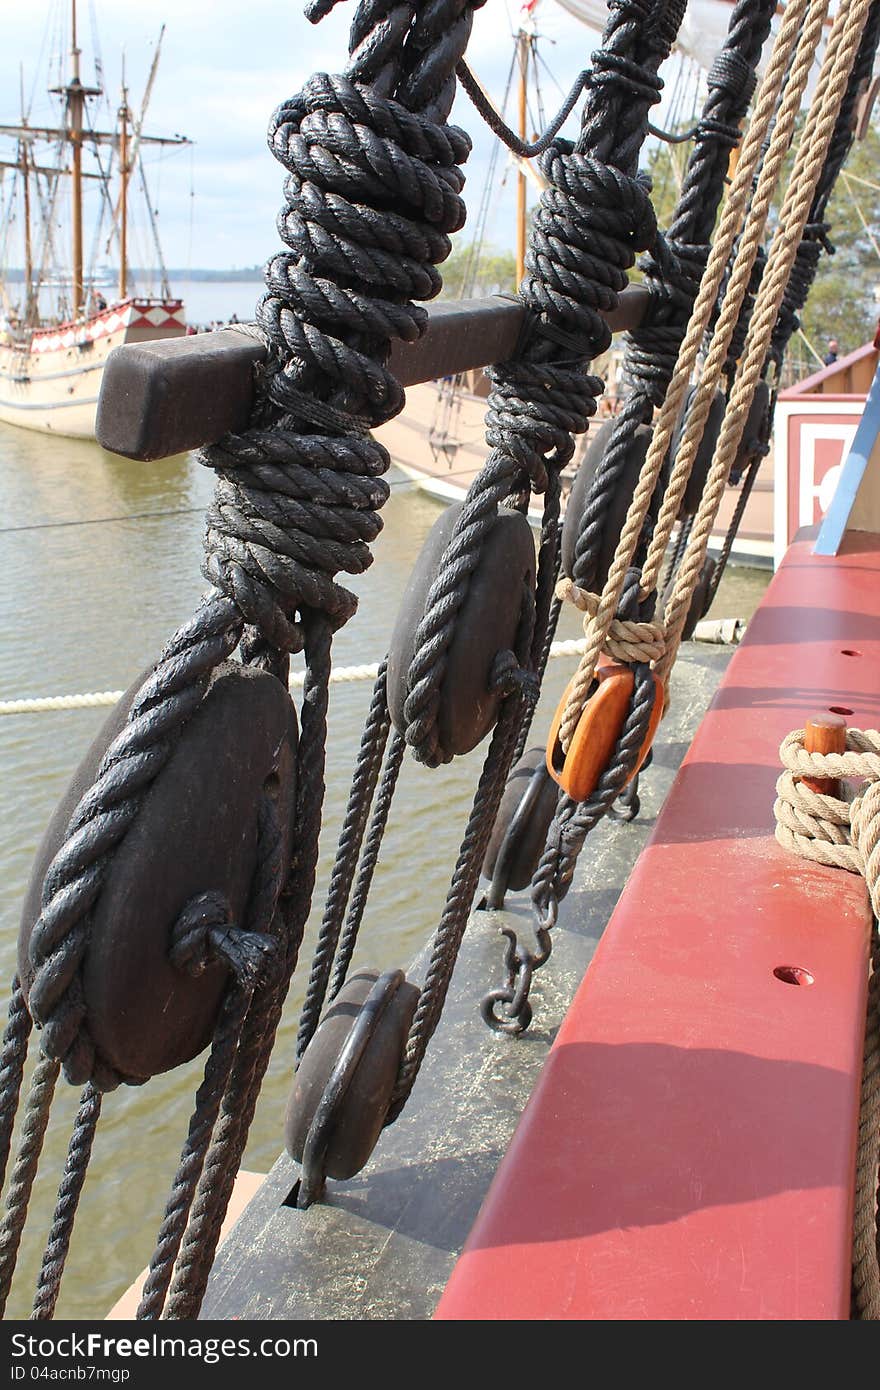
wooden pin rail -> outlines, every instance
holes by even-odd
[[[246,429],[253,403],[255,369],[265,358],[264,344],[245,331],[229,328],[218,332],[123,346],[109,353],[103,375],[96,422],[97,442],[111,452],[142,461],[153,461],[215,442],[227,433]],[[427,330],[415,344],[394,343],[388,367],[405,387],[501,362],[514,353],[522,331],[524,310],[519,300],[503,295],[484,299],[456,301],[430,306]],[[643,319],[651,296],[643,286],[632,285],[621,294],[616,310],[604,316],[613,333],[636,328]]]

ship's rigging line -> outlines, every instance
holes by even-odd
[[[306,667],[296,767],[296,836],[291,865],[280,863],[282,828],[266,778],[254,831],[254,882],[237,920],[220,890],[191,899],[172,929],[172,966],[197,973],[223,961],[229,981],[138,1316],[196,1316],[304,930],[315,877],[332,631],[352,614],[352,600],[331,576],[365,569],[387,489],[379,477],[389,460],[365,431],[399,409],[401,392],[383,366],[391,336],[415,336],[421,321],[411,299],[431,297],[458,218],[466,140],[445,123],[473,12],[464,0],[443,5],[408,7],[406,40],[390,44],[382,6],[359,7],[346,79],[315,78],[278,112],[269,133],[274,151],[289,170],[283,226],[292,252],[272,259],[258,317],[273,354],[251,430],[205,453],[219,478],[209,518],[206,573],[215,590],[174,638],[134,700],[70,821],[53,839],[36,919],[24,924],[24,981],[15,980],[0,1064],[0,1167],[5,1173],[32,1018],[43,1030],[0,1230],[0,1302],[5,1307],[57,1075],[85,1085],[35,1296],[34,1317],[52,1317],[104,1089],[146,1077],[96,1047],[81,967],[96,929],[92,912],[148,787],[159,785],[173,747],[185,745],[194,711],[209,710],[211,675],[238,645],[252,678],[287,681],[290,653],[304,650]],[[445,669],[455,653],[458,620],[493,543],[517,530],[532,489],[546,498],[537,576],[512,585],[507,561],[493,600],[510,599],[510,650],[492,648],[488,689],[494,732],[397,1075],[380,1119],[389,1124],[406,1103],[440,1014],[507,772],[530,721],[557,603],[560,473],[594,410],[603,383],[584,372],[611,337],[595,305],[613,308],[638,250],[648,251],[654,312],[629,345],[631,392],[616,422],[581,523],[571,580],[587,596],[596,583],[604,534],[593,504],[625,477],[633,501],[588,634],[586,699],[598,652],[616,623],[648,640],[659,564],[640,522],[648,515],[661,467],[651,455],[634,471],[632,443],[656,406],[662,408],[691,320],[726,171],[775,1],[738,3],[668,240],[660,237],[638,165],[661,64],[675,40],[684,0],[616,0],[591,73],[578,143],[556,142],[542,160],[549,185],[533,221],[527,276],[520,290],[532,327],[513,360],[494,368],[487,424],[492,453],[446,535],[438,562],[419,561],[427,595],[408,615],[378,676],[301,1018],[299,1052],[314,1038],[324,999],[342,990],[396,779],[407,744],[419,761],[436,766],[458,751],[441,722]],[[766,313],[795,252],[807,245],[788,309],[792,321],[808,288],[824,229],[796,244],[819,172],[815,165],[842,101],[869,0],[855,0],[827,44],[829,82],[817,91],[813,166],[797,164],[789,240],[764,274],[708,485],[675,580],[661,669],[667,675],[718,483],[741,434],[746,389],[765,365],[770,335]],[[632,693],[622,732],[592,795],[557,815],[550,894],[538,897],[538,953],[511,952],[512,986],[494,1000],[513,1022],[532,969],[543,963],[575,843],[611,805],[637,763],[661,688],[645,659],[632,659]],[[318,1195],[325,1170],[307,1156],[321,1116],[319,1105],[303,1151],[302,1195]],[[348,175],[326,187],[327,149],[346,155]],[[684,455],[695,442],[700,411],[693,409],[686,426]],[[880,0],[874,0],[865,42],[876,46]],[[791,0],[779,32],[793,28],[801,0]],[[686,471],[678,455],[669,486],[682,489]],[[386,213],[390,183],[400,212]],[[333,6],[317,0],[312,18]]]

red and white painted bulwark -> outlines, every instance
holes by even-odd
[[[800,527],[816,525],[822,520],[832,499],[864,409],[865,397],[852,395],[787,396],[781,394],[777,403],[774,428],[774,563],[777,567]]]
[[[127,299],[87,318],[36,331],[28,343],[22,345],[0,335],[0,421],[65,436],[93,438],[98,397],[103,368],[110,351],[121,345],[183,335],[186,330],[183,303],[177,299]]]
[[[866,398],[877,368],[878,345],[868,343],[779,393],[774,420],[773,524],[774,542],[774,564],[777,568],[799,528],[817,525],[826,515],[865,408]]]

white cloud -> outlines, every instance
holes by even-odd
[[[159,194],[161,232],[167,263],[216,266],[261,263],[277,244],[275,217],[281,201],[283,173],[266,148],[265,131],[272,109],[314,70],[340,71],[344,64],[354,3],[343,3],[317,27],[307,24],[297,0],[176,0],[166,9],[154,0],[80,0],[79,42],[83,52],[83,77],[89,82],[94,74],[91,10],[95,11],[109,100],[100,119],[113,121],[123,46],[133,105],[139,105],[164,10],[167,21],[160,66],[146,126],[157,135],[184,132],[196,142],[191,152],[177,152],[147,165],[152,189]],[[44,18],[52,10],[55,33],[68,12],[68,0],[23,5],[20,0],[0,0],[0,21],[4,38],[0,61],[0,119],[15,119],[18,110],[19,64],[25,65],[26,91],[40,59]],[[490,0],[476,15],[468,58],[480,78],[498,101],[510,64],[512,31],[519,10],[515,0]],[[544,57],[565,92],[596,46],[596,37],[549,0],[544,0],[537,15]],[[470,130],[476,147],[469,168],[468,202],[474,211],[485,174],[492,139],[467,101],[459,98],[452,118]],[[494,207],[494,240],[512,245],[512,179]],[[546,114],[552,114],[562,98],[543,70]],[[49,111],[42,96],[33,119]]]

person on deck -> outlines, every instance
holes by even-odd
[[[837,340],[833,338],[828,341],[828,351],[824,357],[824,365],[829,366],[836,362],[838,357],[838,351],[839,345]]]

